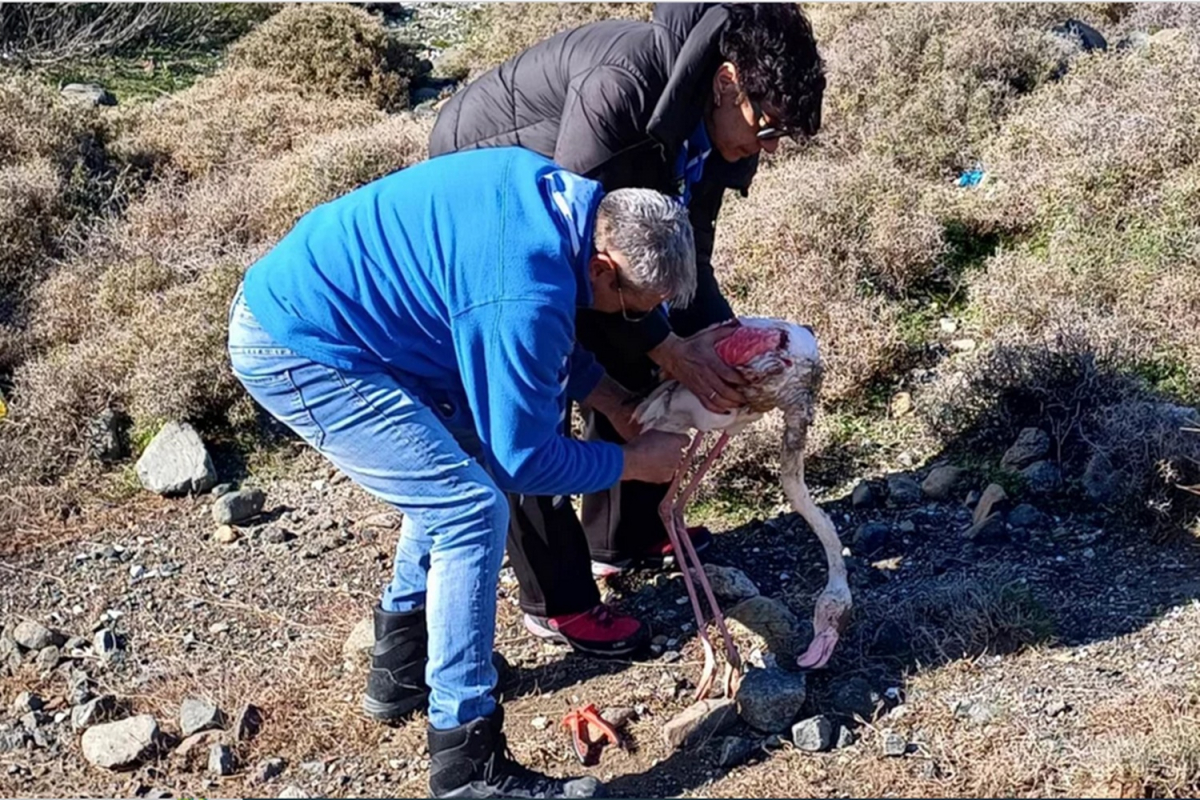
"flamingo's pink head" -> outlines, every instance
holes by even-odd
[[[727,364],[734,367],[745,366],[758,357],[772,351],[782,350],[784,346],[784,331],[778,328],[741,326],[733,333],[716,344],[715,348],[719,357]]]

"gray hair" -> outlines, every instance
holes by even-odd
[[[620,275],[636,291],[665,295],[674,306],[686,306],[695,293],[697,285],[694,236],[686,207],[658,191],[638,187],[613,190],[600,201],[595,229],[595,246],[598,251],[619,251],[628,261],[629,267]]]

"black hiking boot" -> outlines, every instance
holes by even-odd
[[[555,779],[521,766],[511,759],[503,732],[503,709],[498,706],[492,716],[479,718],[465,725],[445,731],[428,730],[428,747],[430,754],[430,795],[435,798],[587,798],[605,797],[603,785],[594,778]]]
[[[377,604],[374,610],[375,643],[371,653],[371,662],[363,708],[369,716],[382,721],[398,721],[426,705],[429,692],[425,679],[427,656],[427,629],[424,609],[407,612],[386,612]]]

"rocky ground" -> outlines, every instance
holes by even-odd
[[[1100,512],[1073,513],[1040,498],[1032,481],[1022,497],[1008,500],[998,487],[977,486],[970,473],[935,467],[861,483],[851,495],[825,503],[848,548],[856,616],[828,670],[805,675],[787,669],[808,639],[812,599],[824,584],[824,557],[796,514],[774,514],[739,525],[708,518],[719,534],[707,558],[743,652],[755,666],[737,698],[688,709],[702,659],[679,574],[641,572],[603,587],[614,601],[651,622],[655,636],[650,652],[631,662],[586,659],[529,638],[520,624],[511,569],[503,571],[497,648],[508,664],[502,675],[511,747],[520,759],[556,774],[590,770],[623,796],[1170,794],[1194,787],[1200,758],[1195,709],[1200,557],[1185,543],[1152,543],[1142,531],[1114,528]],[[147,492],[131,503],[61,520],[33,521],[4,544],[0,654],[0,794],[7,796],[420,796],[427,790],[423,717],[395,728],[375,724],[358,711],[369,632],[363,622],[387,574],[400,518],[306,453],[284,459],[284,471],[214,487],[220,476],[185,429],[172,429],[138,471],[161,492],[189,488],[199,494],[169,499]],[[620,724],[625,746],[604,748],[595,767],[579,766],[560,720],[567,711],[589,702]],[[1009,467],[1050,474],[1038,435],[1029,433],[1005,456]]]

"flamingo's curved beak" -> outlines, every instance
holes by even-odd
[[[817,632],[805,653],[797,658],[797,665],[805,669],[822,669],[831,657],[839,639],[839,634],[835,626],[829,626]]]

